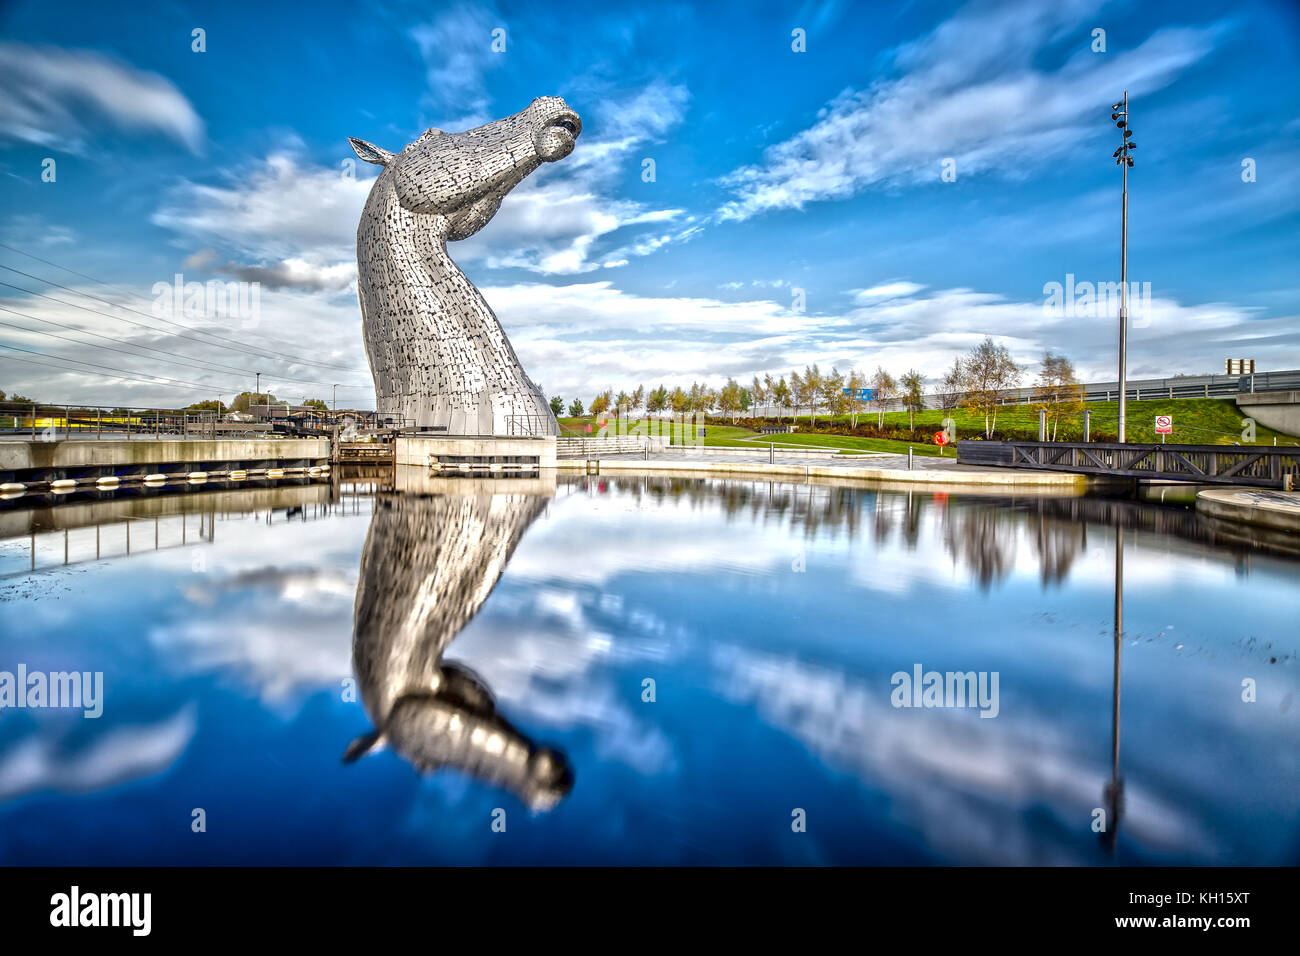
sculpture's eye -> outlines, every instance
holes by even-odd
[[[556,121],[552,124],[566,130],[572,135],[576,137],[578,134],[577,126],[574,122],[566,118],[562,118]]]

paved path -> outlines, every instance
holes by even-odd
[[[1289,492],[1249,488],[1206,489],[1197,494],[1196,507],[1199,512],[1215,517],[1229,519],[1287,531],[1300,531],[1300,492]]]
[[[678,453],[651,453],[648,459],[641,453],[558,460],[560,471],[643,472],[687,471],[789,478],[850,478],[907,483],[1050,487],[1061,490],[1083,491],[1088,480],[1083,476],[1066,472],[1054,472],[959,465],[954,458],[913,456],[913,469],[908,471],[907,456],[881,453],[854,455],[801,455],[796,451],[777,453],[774,463],[770,463],[766,450],[756,454],[712,453],[703,450]]]

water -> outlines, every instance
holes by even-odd
[[[1300,606],[1295,542],[1205,522],[1184,507],[1133,501],[897,491],[743,481],[590,478],[425,486],[424,491],[473,488],[475,495],[334,491],[323,484],[175,496],[94,495],[105,500],[34,510],[22,500],[0,506],[0,670],[104,672],[103,715],[93,720],[65,708],[0,711],[0,861],[6,864],[979,863],[1047,864],[1300,863],[1300,702],[1296,701]],[[893,707],[891,675],[929,670],[997,674],[994,707]],[[1116,693],[1116,550],[1121,535],[1123,592]]]

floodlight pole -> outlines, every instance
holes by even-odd
[[[1119,320],[1118,373],[1119,380],[1118,431],[1118,441],[1123,444],[1126,440],[1126,413],[1127,407],[1126,384],[1127,332],[1127,298],[1128,294],[1127,277],[1127,177],[1128,161],[1121,162],[1122,172],[1122,227],[1121,250],[1121,296]],[[1123,114],[1125,122],[1128,123],[1128,96],[1125,90],[1123,102]],[[1126,127],[1131,130],[1131,125]]]

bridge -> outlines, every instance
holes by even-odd
[[[962,440],[956,443],[959,462],[963,464],[1071,472],[1092,475],[1241,485],[1292,490],[1300,483],[1300,447],[1292,447],[1063,442],[1003,441]]]

